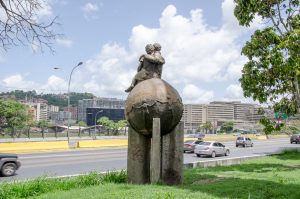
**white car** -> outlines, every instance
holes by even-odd
[[[229,148],[222,144],[222,143],[214,141],[206,141],[199,143],[195,148],[194,153],[199,157],[202,155],[210,156],[213,158],[218,155],[223,155],[228,156],[230,152]]]

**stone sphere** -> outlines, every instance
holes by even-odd
[[[151,137],[152,135],[152,130],[153,118],[160,118],[161,135],[164,135],[172,131],[180,121],[183,113],[183,106],[181,98],[176,90],[169,84],[165,81],[156,77],[151,79],[145,80],[136,85],[129,94],[125,103],[125,115],[127,120],[133,129],[138,132],[146,136]]]

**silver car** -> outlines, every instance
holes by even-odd
[[[251,139],[247,137],[237,137],[236,142],[236,147],[242,146],[243,147],[244,147],[248,146],[253,147],[253,143]]]
[[[222,144],[223,143],[212,141],[205,141],[203,142],[202,142],[197,145],[196,146],[194,151],[197,156],[200,157],[201,155],[205,155],[210,156],[213,158],[218,155],[223,155],[228,156],[230,152],[229,148]]]

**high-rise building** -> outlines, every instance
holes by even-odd
[[[31,102],[28,102],[24,103],[24,104],[30,107],[30,110],[34,116],[34,119],[35,121],[46,120],[48,119],[48,107],[47,103]]]

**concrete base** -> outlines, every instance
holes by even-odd
[[[153,118],[153,122],[151,148],[150,170],[150,182],[153,183],[159,183],[161,180],[161,138],[160,123],[160,119],[158,118]]]
[[[176,185],[182,183],[183,179],[183,143],[184,139],[183,130],[183,123],[181,122],[177,125],[175,129],[169,133],[163,136],[160,135],[164,134],[160,131],[160,118],[153,118],[153,127],[152,138],[145,137],[144,135],[138,133],[131,127],[129,127],[128,136],[128,155],[127,166],[128,182],[136,184],[155,183],[162,182],[171,185]]]
[[[135,131],[132,127],[129,127],[128,132],[128,152],[127,169],[128,181],[129,183],[138,184],[142,184],[149,183],[150,181],[150,153],[151,139],[144,136]]]
[[[180,122],[173,131],[166,135],[162,137],[162,182],[172,185],[181,184],[183,181],[183,155],[184,129],[183,122]]]

